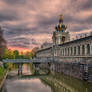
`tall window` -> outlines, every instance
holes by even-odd
[[[80,55],[80,46],[78,46],[78,55]]]
[[[85,47],[86,46],[82,45],[82,55],[86,54],[85,53]]]
[[[87,54],[90,54],[90,46],[91,45],[87,44]]]
[[[74,47],[74,55],[76,55],[76,47]]]
[[[62,55],[62,49],[61,51],[61,57]]]

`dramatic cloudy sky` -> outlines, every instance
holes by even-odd
[[[5,30],[4,33],[5,39],[7,40],[8,46],[9,48],[24,49],[31,49],[36,46],[38,46],[44,42],[51,42],[52,34],[52,33],[54,30],[55,25],[58,23],[58,15],[63,13],[64,23],[68,26],[67,31],[71,32],[70,33],[72,38],[74,35],[75,34],[86,33],[92,31],[92,0],[0,0],[0,24],[3,28]]]

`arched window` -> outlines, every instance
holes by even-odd
[[[87,54],[90,54],[90,46],[91,45],[87,44]]]
[[[74,55],[76,55],[76,47],[74,47]]]
[[[80,55],[80,46],[78,46],[78,55]]]
[[[86,54],[85,53],[85,47],[86,46],[82,45],[82,55]]]

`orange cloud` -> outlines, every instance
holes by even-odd
[[[21,54],[21,52],[25,52],[32,51],[32,49],[23,48],[15,47],[8,47],[8,49],[14,50],[18,50]]]

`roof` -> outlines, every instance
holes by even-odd
[[[59,44],[56,46],[62,46],[67,45],[73,43],[78,43],[76,42],[87,40],[92,38],[92,35],[82,38],[71,41],[67,42],[63,44]],[[39,49],[39,50],[35,53],[40,52],[44,50],[47,50],[52,48],[52,46],[49,46],[51,47]],[[55,45],[54,44],[54,46],[55,46]]]
[[[52,48],[52,46],[49,47],[40,49],[35,53],[43,51],[44,50],[48,50]]]
[[[87,40],[92,38],[92,35],[82,38],[71,41],[67,42],[63,44],[59,44],[58,46],[61,46],[73,43],[76,43],[82,41]]]

